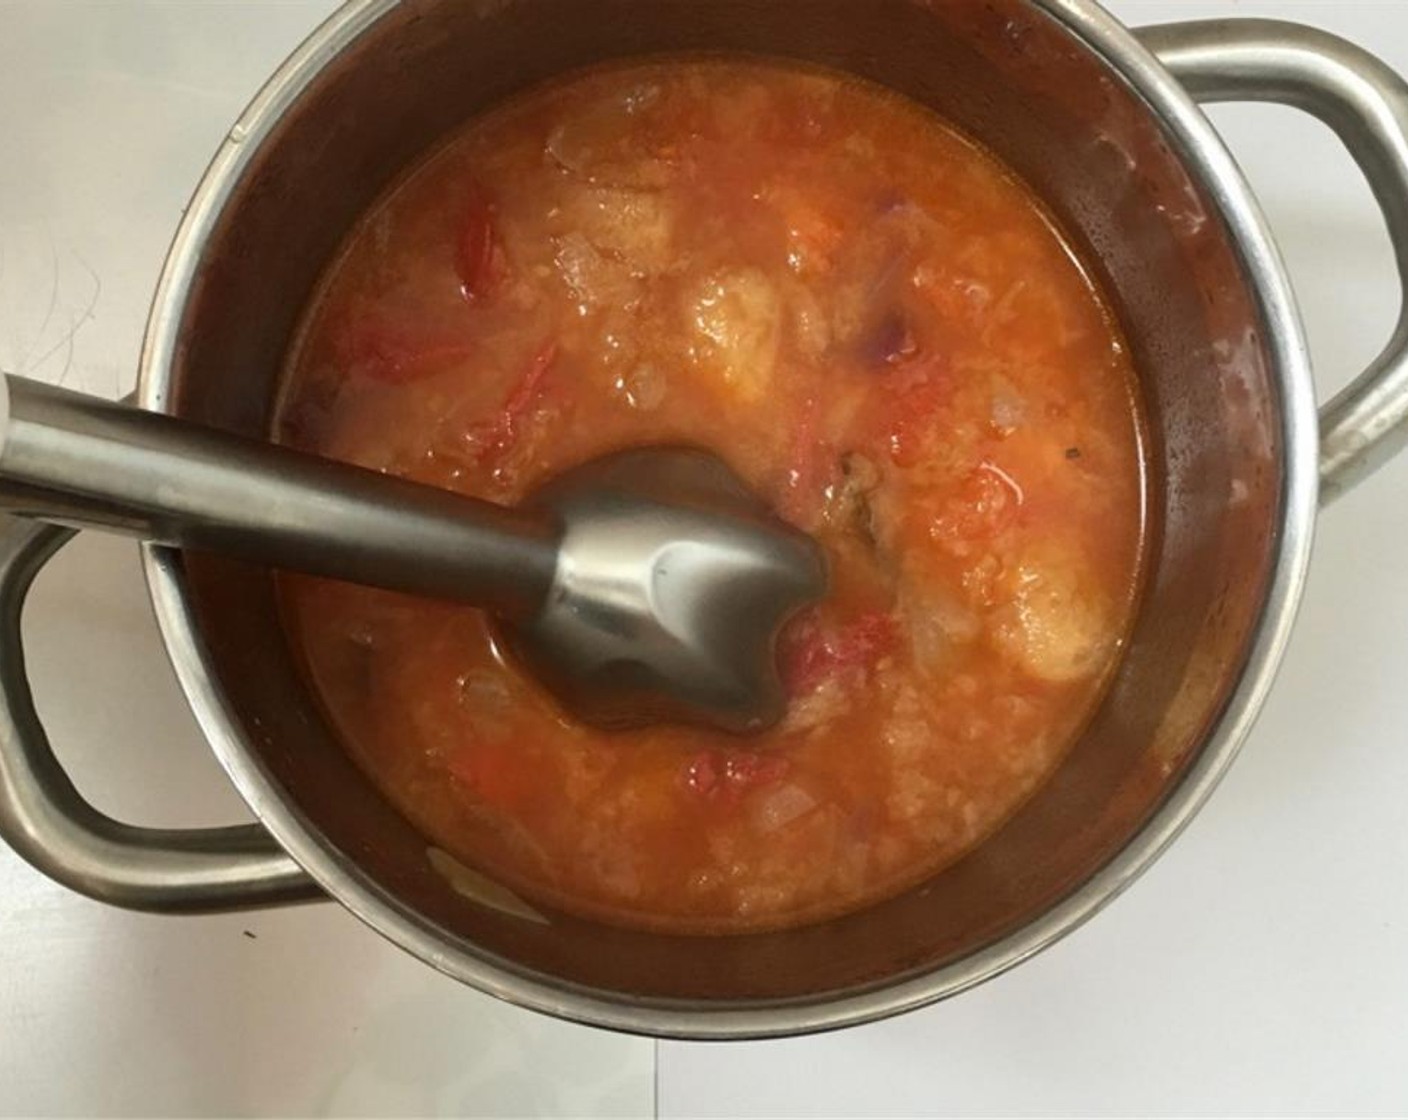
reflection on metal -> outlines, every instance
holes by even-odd
[[[31,583],[44,564],[75,534],[69,530],[0,515],[0,837],[36,868],[79,893],[115,905],[141,910],[188,913],[243,909],[323,897],[321,890],[259,824],[205,829],[158,829],[137,827],[116,821],[89,805],[69,779],[54,754],[35,708],[25,670],[20,627],[23,604]]]

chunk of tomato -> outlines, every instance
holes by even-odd
[[[484,298],[492,291],[498,280],[496,257],[497,238],[494,225],[492,204],[489,195],[477,181],[470,181],[456,240],[456,270],[464,297],[471,301]]]
[[[920,461],[939,421],[942,410],[951,398],[951,388],[943,361],[937,356],[930,355],[902,361],[882,374],[882,392],[875,394],[878,409],[877,422],[881,442],[893,462],[900,467],[913,467]]]
[[[967,476],[947,501],[931,526],[931,534],[936,540],[966,542],[985,539],[996,535],[1014,523],[1025,500],[1023,489],[1010,474],[992,462],[984,461]]]
[[[525,422],[541,399],[547,374],[556,356],[557,347],[555,342],[549,341],[538,349],[510,388],[501,407],[493,416],[471,427],[466,436],[466,441],[476,449],[477,458],[482,462],[494,462],[509,454],[517,444]]]
[[[838,626],[825,626],[815,612],[803,614],[782,633],[779,666],[785,688],[790,696],[796,697],[813,691],[829,678],[854,670],[870,671],[883,656],[894,650],[898,641],[898,632],[893,615],[880,611],[868,611]]]
[[[387,384],[408,384],[441,371],[448,365],[468,358],[473,352],[473,347],[447,333],[423,331],[383,314],[369,313],[355,318],[333,342],[336,361],[349,373]]]
[[[754,751],[709,748],[691,757],[684,767],[684,783],[689,790],[709,802],[731,804],[753,789],[779,781],[790,771],[791,763],[785,756]]]

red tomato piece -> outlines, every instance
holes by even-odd
[[[535,407],[542,394],[547,373],[557,355],[556,343],[550,341],[539,349],[509,391],[500,410],[490,419],[473,427],[468,434],[468,441],[478,448],[477,458],[483,463],[501,458],[512,450],[520,435],[523,422]]]
[[[449,363],[466,358],[473,353],[473,348],[462,341],[448,336],[432,337],[375,314],[357,318],[335,342],[334,349],[337,359],[349,373],[354,373],[388,384],[407,384],[440,371]]]
[[[729,754],[724,763],[724,777],[731,787],[741,791],[780,780],[790,771],[790,760],[780,755],[768,755],[755,752],[738,752]]]
[[[949,387],[940,362],[933,357],[924,360],[903,363],[886,378],[888,392],[882,398],[885,411],[884,442],[892,459],[899,467],[914,466],[921,458],[926,440],[934,430],[940,411],[950,398]]]
[[[517,420],[527,413],[538,399],[548,370],[556,356],[557,347],[555,342],[549,341],[536,352],[522,375],[511,391],[504,404],[504,415],[511,420]]]
[[[823,627],[814,613],[803,615],[783,632],[780,665],[784,686],[790,696],[803,695],[814,690],[830,677],[851,670],[869,670],[883,656],[895,648],[899,636],[893,617],[885,612],[871,611],[858,616],[847,623],[833,629]]]
[[[932,524],[932,535],[937,539],[968,541],[983,539],[996,535],[1014,522],[1025,499],[1023,489],[1012,476],[993,463],[985,461],[972,471]]]
[[[693,755],[684,768],[684,781],[687,788],[710,802],[732,804],[752,789],[775,782],[786,776],[791,767],[790,761],[784,756],[753,751],[710,748]]]
[[[717,751],[706,750],[693,757],[685,767],[685,784],[691,791],[707,797],[713,794],[717,791],[722,780],[721,763]]]
[[[478,300],[489,294],[497,282],[496,255],[497,239],[493,222],[493,207],[488,194],[478,182],[470,181],[456,243],[456,269],[461,285],[461,291],[467,300]]]

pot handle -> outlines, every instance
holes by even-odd
[[[1332,127],[1367,178],[1385,218],[1404,290],[1408,295],[1408,84],[1390,67],[1360,47],[1330,33],[1291,22],[1254,19],[1230,19],[1157,25],[1138,29],[1135,34],[1198,102],[1261,101],[1293,105]],[[1322,505],[1329,503],[1377,469],[1408,444],[1408,305],[1405,301],[1391,339],[1370,366],[1322,408],[1320,418],[1320,489]]]
[[[21,631],[22,606],[29,588],[43,565],[74,535],[74,531],[0,513],[0,835],[25,861],[62,884],[93,899],[132,909],[173,913],[192,913],[242,909],[319,898],[319,887],[258,824],[206,829],[156,829],[135,827],[112,819],[86,802],[61,767],[38,717],[25,670]]]

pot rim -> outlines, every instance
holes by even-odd
[[[1105,907],[1153,863],[1197,813],[1230,765],[1255,720],[1285,651],[1305,582],[1311,552],[1317,496],[1318,427],[1307,348],[1287,276],[1258,204],[1219,135],[1186,91],[1125,26],[1091,0],[1029,0],[1105,61],[1158,114],[1183,163],[1222,214],[1265,321],[1271,376],[1280,400],[1284,475],[1272,573],[1243,674],[1193,765],[1139,831],[1094,875],[1029,924],[961,959],[932,971],[838,995],[712,1004],[611,994],[542,976],[474,948],[453,948],[444,932],[390,895],[336,849],[288,802],[256,756],[212,673],[186,594],[178,555],[158,546],[142,545],[143,564],[160,631],[184,695],[219,761],[253,812],[286,851],[334,898],[374,930],[451,977],[508,1002],[570,1020],[628,1032],[694,1039],[775,1037],[826,1030],[873,1021],[944,999],[1003,973],[1067,935]],[[273,75],[233,125],[197,188],[174,237],[155,293],[141,353],[137,403],[147,409],[166,412],[180,323],[202,250],[236,184],[288,109],[322,70],[389,11],[399,0],[350,0],[319,26]]]

